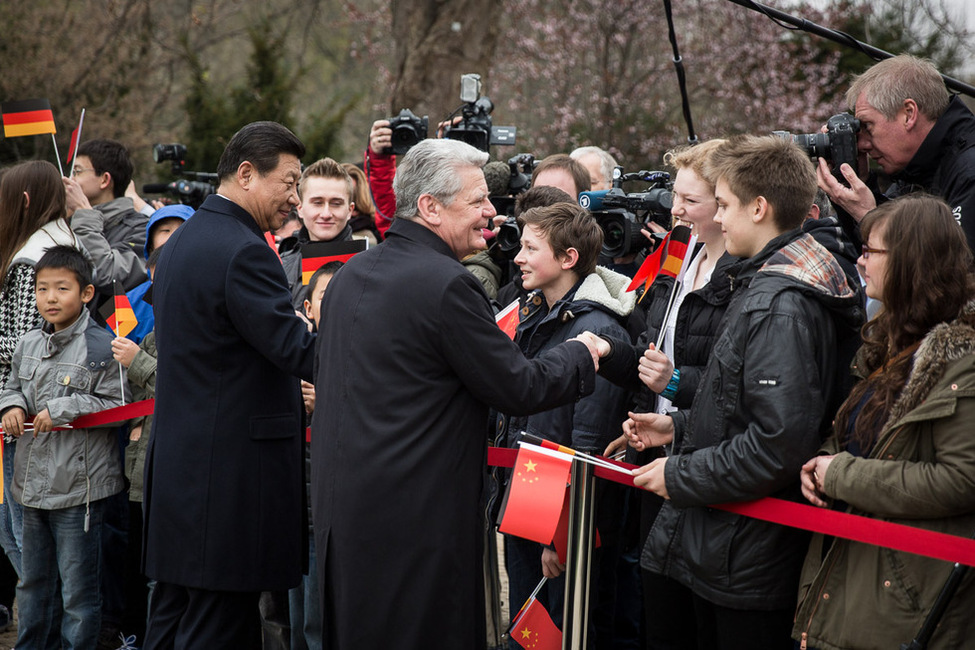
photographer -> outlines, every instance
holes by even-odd
[[[832,176],[824,160],[820,159],[817,171],[819,184],[829,195],[838,210],[840,218],[855,244],[862,244],[857,227],[863,216],[880,202],[919,190],[923,190],[944,198],[951,208],[955,219],[963,227],[970,246],[975,245],[975,117],[959,98],[950,96],[938,72],[931,62],[908,55],[901,55],[877,63],[856,79],[846,94],[847,101],[861,123],[858,139],[861,173],[866,171],[867,156],[872,157],[893,182],[882,195],[877,189],[874,177],[864,182],[848,164],[840,168],[849,188]]]
[[[376,208],[375,220],[377,229],[383,237],[391,224],[396,210],[396,201],[392,186],[396,168],[396,156],[387,152],[392,143],[392,131],[389,120],[382,119],[374,122],[371,128],[368,147],[364,155],[364,169]]]

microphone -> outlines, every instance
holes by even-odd
[[[506,196],[510,194],[509,189],[509,184],[511,177],[511,172],[508,164],[500,161],[493,161],[488,163],[484,166],[483,171],[489,192],[489,196]]]
[[[580,193],[578,199],[579,205],[591,212],[603,210],[603,199],[610,190],[601,190],[599,191],[585,191]]]

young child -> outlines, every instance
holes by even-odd
[[[516,341],[529,359],[587,330],[618,338],[628,338],[622,323],[635,305],[635,295],[625,291],[629,278],[596,265],[603,243],[603,231],[589,212],[575,203],[563,202],[527,210],[520,215],[521,248],[514,261],[520,269],[524,289],[530,292],[523,304]],[[516,446],[522,431],[589,453],[601,453],[618,434],[627,412],[628,391],[598,377],[593,394],[576,402],[527,417],[503,416],[498,428],[510,447]],[[543,575],[550,578],[539,597],[558,626],[561,622],[564,582],[560,575],[563,569],[554,550],[531,541],[506,535],[505,548],[511,611],[518,611]],[[620,515],[615,503],[619,502],[612,489],[603,489],[597,499],[597,519],[602,545],[594,554],[591,588],[595,647],[607,647],[612,627],[612,608],[600,588],[600,574],[612,580]]]
[[[289,591],[289,602],[292,648],[303,648],[312,650],[322,647],[322,611],[320,606],[319,589],[316,566],[316,556],[309,498],[308,522],[309,550],[308,575],[303,576],[301,584]],[[311,322],[316,332],[320,321],[320,313],[321,303],[327,286],[332,278],[345,263],[338,261],[333,261],[325,264],[314,272],[309,281],[307,297],[303,304],[305,315]],[[306,413],[310,417],[315,407],[315,387],[310,383],[302,380],[301,384]],[[305,448],[306,476],[306,485],[310,494],[310,441],[306,439]]]
[[[771,497],[799,500],[799,468],[817,451],[838,407],[863,313],[858,287],[852,286],[832,254],[802,229],[816,190],[816,176],[810,160],[792,143],[775,137],[738,136],[715,149],[708,166],[715,181],[716,221],[721,225],[728,253],[744,260],[726,279],[735,289],[697,390],[686,427],[675,420],[673,454],[637,470],[636,483],[667,499],[658,514],[643,551],[641,566],[683,585],[692,601],[696,625],[672,633],[696,634],[697,647],[746,648],[792,648],[791,633],[800,566],[809,541],[805,532],[711,509],[709,505]],[[674,626],[675,621],[660,616],[647,625]]]
[[[0,397],[3,430],[19,437],[10,496],[24,506],[24,530],[23,575],[16,594],[19,608],[18,648],[46,647],[55,606],[62,609],[60,637],[74,648],[94,648],[99,633],[101,610],[99,582],[102,559],[100,542],[104,500],[122,490],[123,481],[114,429],[104,428],[53,430],[81,416],[121,405],[123,387],[118,366],[112,361],[111,335],[91,319],[85,306],[93,297],[92,267],[80,251],[64,245],[50,248],[36,263],[35,292],[37,307],[46,323],[26,335],[15,349],[12,377]],[[25,425],[29,413],[33,415],[33,431]]]

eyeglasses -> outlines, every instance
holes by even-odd
[[[862,256],[865,260],[869,258],[871,254],[886,254],[888,251],[885,249],[871,248],[866,245],[862,245]]]
[[[75,166],[72,170],[73,175],[76,176],[88,171],[94,172],[95,170],[92,168],[84,168],[79,166]]]

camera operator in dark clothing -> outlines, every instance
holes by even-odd
[[[873,177],[863,181],[848,164],[841,168],[849,188],[832,176],[825,161],[820,159],[817,172],[820,187],[826,191],[837,208],[841,220],[856,245],[860,245],[858,222],[880,202],[920,190],[942,197],[951,206],[955,220],[963,227],[970,246],[975,245],[975,116],[957,96],[950,96],[940,75],[931,62],[908,55],[901,55],[877,63],[856,79],[846,94],[847,101],[861,123],[858,139],[861,173],[866,171],[867,156],[875,160],[884,173],[890,176],[892,183],[883,195],[878,192]]]

